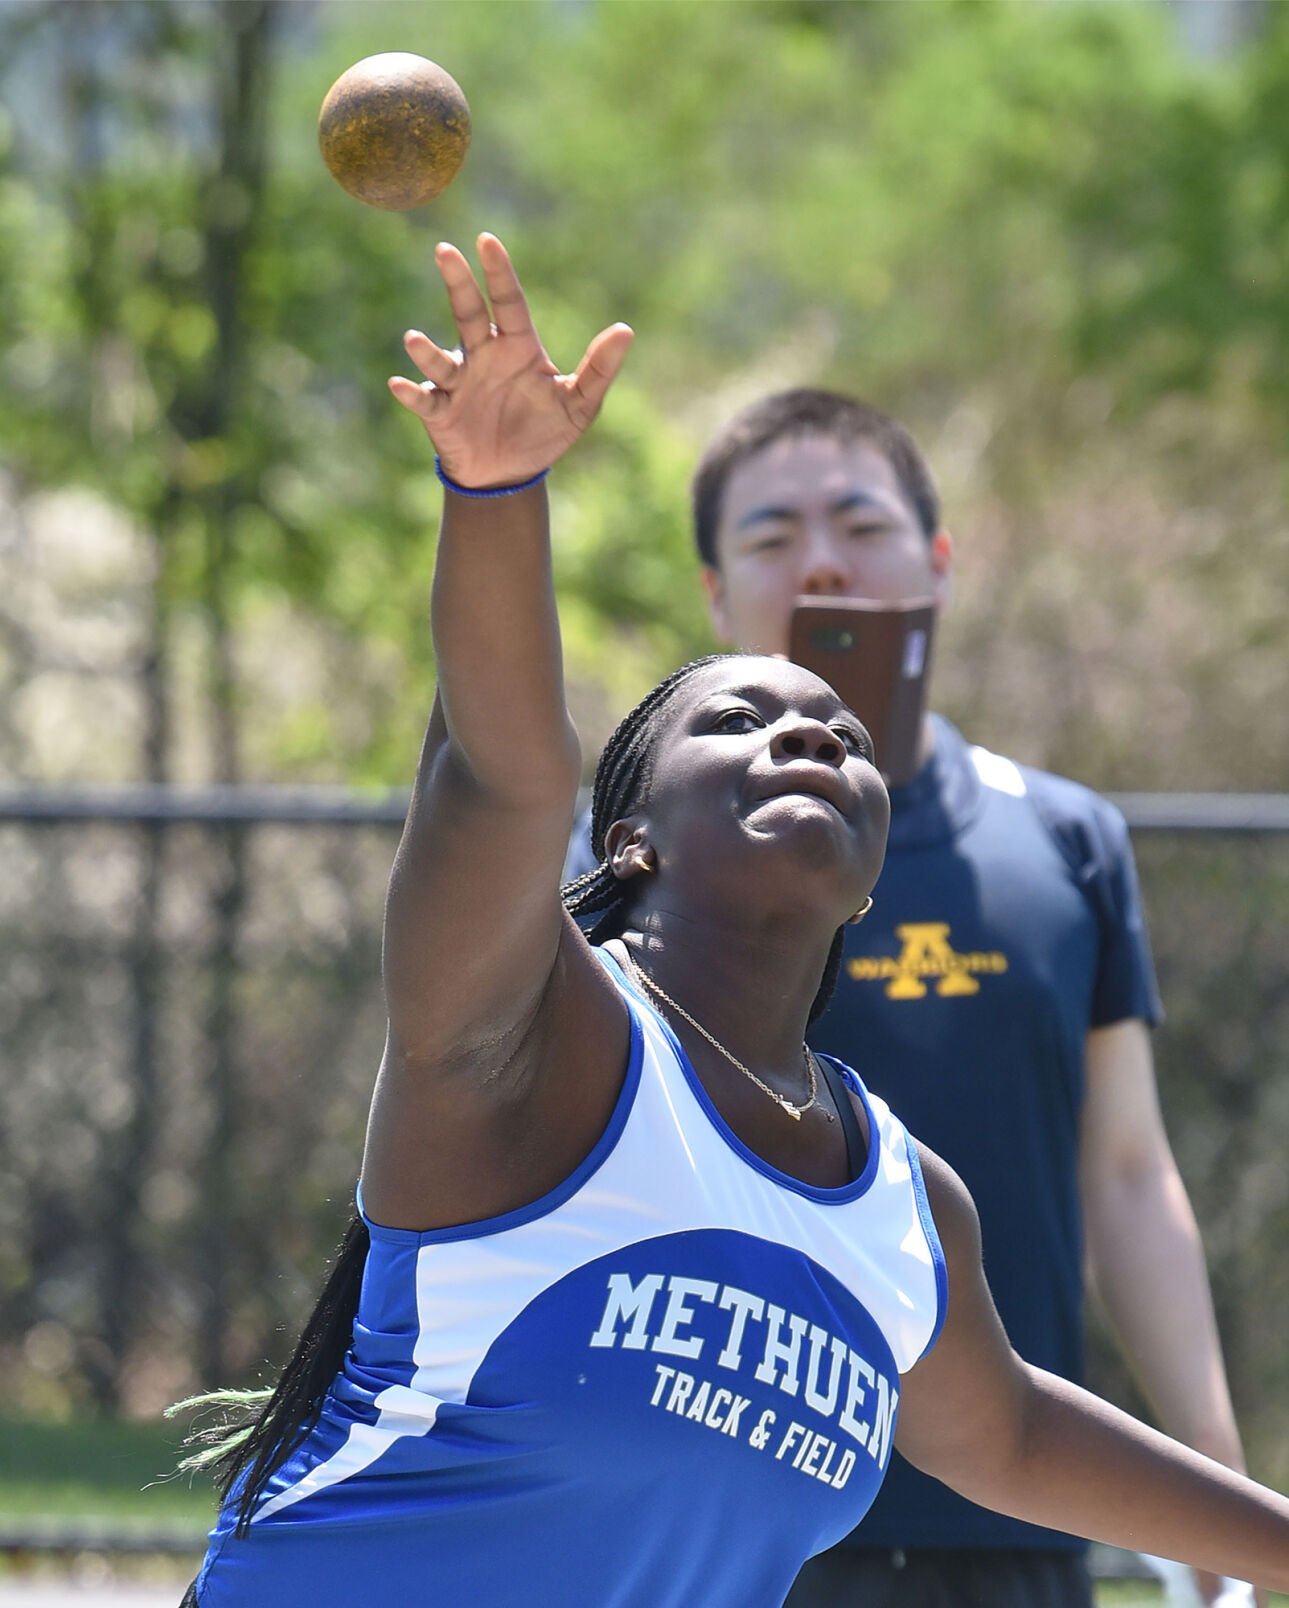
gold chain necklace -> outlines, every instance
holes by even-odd
[[[753,1072],[680,1005],[655,981],[643,971],[634,959],[628,954],[631,971],[636,980],[685,1020],[726,1059],[769,1097],[795,1121],[799,1121],[804,1114],[818,1104],[830,1123],[834,1120],[832,1112],[826,1110],[817,1097],[818,1086],[817,1065],[815,1058],[803,1041],[802,1053],[809,1080],[809,1098],[799,1106],[793,1104]]]

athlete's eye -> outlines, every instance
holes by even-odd
[[[732,733],[742,733],[764,727],[766,723],[762,717],[751,709],[740,707],[726,710],[717,716],[713,724],[713,730]]]
[[[842,741],[848,752],[862,757],[871,762],[873,758],[872,744],[866,733],[855,727],[844,725],[834,725],[831,729]]]

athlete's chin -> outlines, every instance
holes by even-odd
[[[854,828],[834,807],[825,801],[805,796],[789,795],[761,806],[746,819],[746,828],[757,849],[767,870],[770,854],[800,872],[824,872],[832,879],[854,874],[858,861],[868,858],[861,851]]]

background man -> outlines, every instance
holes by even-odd
[[[1198,1231],[1160,1119],[1149,1032],[1160,1012],[1126,827],[1118,811],[1087,789],[969,745],[950,723],[932,714],[922,725],[919,774],[893,792],[889,851],[867,920],[849,928],[839,988],[811,1043],[846,1060],[967,1183],[980,1209],[987,1275],[1010,1338],[1025,1358],[1070,1378],[1082,1373],[1082,1277],[1084,1258],[1108,1319],[1164,1429],[1230,1466],[1242,1467]],[[821,390],[795,390],[767,397],[734,417],[708,446],[693,480],[694,531],[713,620],[722,639],[757,652],[787,653],[793,604],[800,595],[945,602],[954,553],[930,470],[903,427],[861,402]],[[788,1608],[940,1608],[1083,1608],[1092,1601],[1081,1542],[979,1510],[896,1458],[875,1506],[855,1535],[802,1570]],[[590,863],[583,831],[570,856],[570,875]]]

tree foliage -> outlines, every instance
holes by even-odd
[[[685,481],[702,436],[738,401],[766,387],[812,379],[859,390],[911,419],[939,462],[968,569],[977,529],[994,565],[950,646],[968,686],[1011,679],[985,650],[1000,565],[1018,577],[1022,636],[1040,653],[1049,629],[1027,588],[1058,576],[1056,611],[1105,573],[1095,543],[1062,558],[1066,512],[1145,498],[1163,506],[1149,539],[1170,540],[1167,515],[1224,503],[1229,472],[1251,468],[1263,494],[1286,404],[1283,277],[1289,27],[1275,7],[1248,57],[1213,66],[1184,59],[1162,4],[1044,6],[928,0],[917,7],[627,0],[579,7],[542,0],[490,4],[273,6],[263,40],[264,206],[244,244],[236,403],[211,427],[220,346],[211,289],[246,180],[220,169],[219,67],[241,6],[117,0],[85,8],[81,45],[65,46],[67,5],[21,7],[8,22],[8,82],[33,74],[9,124],[0,213],[4,459],[26,482],[92,484],[155,533],[170,510],[158,585],[183,624],[203,620],[204,511],[224,497],[232,527],[227,584],[243,644],[237,693],[253,771],[400,779],[429,683],[422,603],[438,495],[415,426],[393,416],[382,384],[407,323],[443,330],[446,314],[430,268],[433,239],[498,228],[513,246],[553,352],[571,364],[593,327],[622,316],[640,332],[630,369],[596,433],[556,477],[562,580],[578,696],[597,731],[611,709],[681,655],[708,645],[686,536]],[[329,181],[312,133],[325,86],[357,56],[393,46],[441,58],[468,90],[477,133],[463,176],[437,204],[407,217],[362,209]],[[1068,755],[1021,706],[1003,708],[1049,759],[1114,771],[1136,738],[1095,739],[1074,720]],[[304,690],[251,643],[320,641],[321,674]],[[1231,650],[1259,640],[1236,596],[1224,598],[1223,640]],[[1175,602],[1189,613],[1199,578]]]

